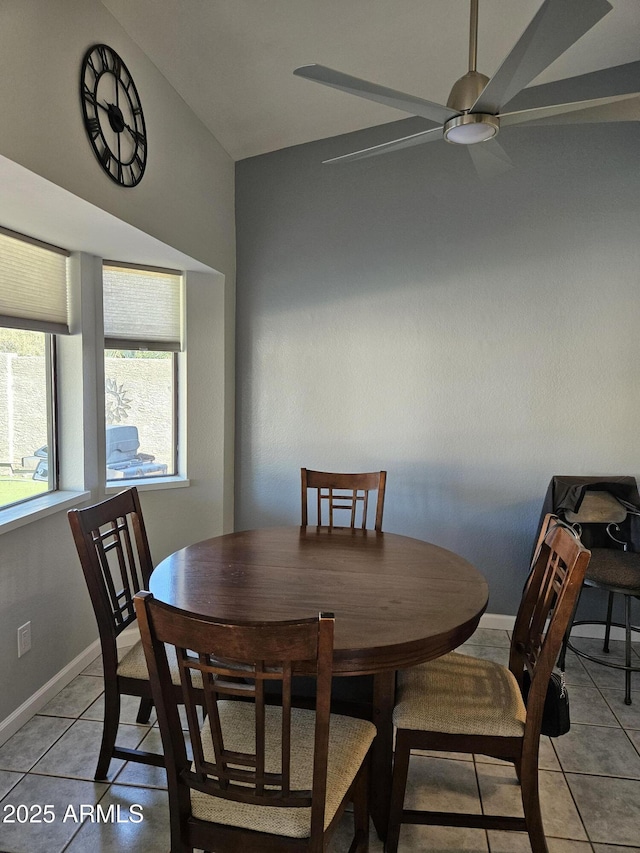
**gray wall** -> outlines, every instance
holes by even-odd
[[[553,474],[639,473],[637,427],[640,420],[637,347],[640,263],[640,131],[638,124],[505,130],[499,138],[516,168],[486,183],[477,178],[466,150],[440,142],[350,164],[323,166],[321,160],[411,131],[410,121],[293,148],[243,161],[236,165],[237,284],[236,528],[299,521],[299,467],[327,470],[389,470],[384,529],[436,542],[463,554],[485,573],[491,588],[490,613],[515,613],[546,485]]]

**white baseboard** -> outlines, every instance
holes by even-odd
[[[515,616],[509,616],[509,615],[485,613],[480,620],[479,627],[493,629],[510,631],[513,630],[515,622]]]
[[[502,630],[512,631],[515,623],[515,616],[499,614],[484,613],[480,620],[479,627]],[[572,629],[571,636],[576,637],[591,638],[600,639],[604,637],[604,626],[598,625],[578,625]],[[620,640],[624,641],[625,637],[624,629],[616,627],[612,627],[610,638],[613,640]],[[640,640],[637,630],[631,638],[635,641]]]
[[[0,722],[0,746],[14,734],[92,662],[100,653],[100,641],[96,640],[48,681],[6,718]],[[139,632],[136,626],[132,626],[124,631],[117,639],[117,645],[120,657],[139,640]]]

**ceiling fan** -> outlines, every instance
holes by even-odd
[[[398,150],[444,138],[447,142],[468,146],[477,168],[487,159],[475,155],[492,148],[493,172],[500,161],[508,169],[511,161],[494,140],[502,128],[512,125],[528,123],[568,123],[640,120],[640,91],[511,111],[504,111],[504,107],[537,76],[612,9],[608,0],[544,0],[536,15],[491,79],[476,70],[478,19],[478,0],[470,1],[469,71],[453,85],[446,106],[381,86],[317,64],[306,65],[293,70],[296,75],[351,94],[384,104],[428,120],[436,125],[424,131],[330,159],[324,163],[344,162]],[[494,141],[491,146],[475,149],[476,143]]]

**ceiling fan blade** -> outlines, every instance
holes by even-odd
[[[512,162],[504,150],[497,141],[494,140],[477,144],[467,146],[472,161],[477,173],[481,180],[490,181],[502,174],[509,171],[513,168]]]
[[[541,125],[558,124],[589,123],[625,121],[640,121],[640,93],[635,92],[612,97],[586,100],[564,104],[558,104],[500,115],[500,127],[526,123],[536,123]]]
[[[458,113],[445,106],[387,88],[317,64],[310,64],[294,69],[294,75],[388,106],[442,124]]]
[[[442,139],[442,125],[434,128],[364,149],[336,157],[323,161],[324,164],[330,164],[340,162],[346,162],[361,159],[407,148],[425,143]]]
[[[495,114],[522,89],[537,76],[612,9],[608,0],[545,0],[535,16],[508,56],[490,80],[472,108],[473,112]]]
[[[612,97],[637,91],[640,78],[640,60],[628,63],[535,86],[527,87],[516,95],[506,106],[509,112],[513,112],[556,104],[570,103],[587,99]]]

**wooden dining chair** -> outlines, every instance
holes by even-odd
[[[377,492],[374,527],[377,532],[381,532],[386,481],[386,471],[352,474],[322,472],[301,468],[301,479],[302,526],[308,526],[308,489],[316,489],[316,522],[318,526],[334,527],[334,514],[337,510],[343,519],[345,510],[349,515],[349,523],[341,526],[345,527],[367,529],[369,504],[369,494],[372,490]]]
[[[194,850],[311,853],[324,852],[348,802],[353,800],[355,832],[351,853],[368,853],[368,754],[376,731],[372,722],[330,714],[334,621],[332,613],[295,621],[230,624],[186,612],[156,600],[150,592],[138,593],[135,601],[167,763],[172,853]],[[318,680],[315,710],[292,708],[291,700],[292,671],[303,660]],[[167,647],[174,648],[179,665],[189,728],[188,736],[181,728],[167,657]],[[193,684],[196,674],[203,682],[206,714],[204,726],[197,720]],[[264,683],[278,680],[282,686],[282,705],[276,706],[265,703]],[[188,758],[188,738],[194,759]]]
[[[400,672],[394,716],[396,739],[389,827],[385,853],[396,853],[402,823],[473,827],[528,832],[532,853],[548,853],[540,810],[538,786],[538,752],[543,710],[550,676],[557,660],[564,634],[580,591],[590,555],[573,533],[552,516],[547,516],[545,523],[547,532],[541,542],[525,587],[512,638],[508,668],[493,662],[453,652],[431,662]],[[411,749],[421,749],[481,754],[513,762],[520,782],[524,817],[405,810],[403,806]],[[526,707],[521,694],[525,670],[529,673],[531,683]]]
[[[69,511],[68,517],[98,625],[104,671],[105,701],[103,735],[94,779],[106,779],[112,757],[164,767],[164,757],[160,754],[115,745],[119,723],[121,694],[141,697],[137,723],[148,722],[153,705],[151,689],[142,645],[139,640],[119,662],[117,648],[117,637],[136,621],[133,597],[139,590],[147,588],[153,565],[137,490],[134,486],[96,505]],[[179,686],[179,675],[174,662],[174,682]]]

